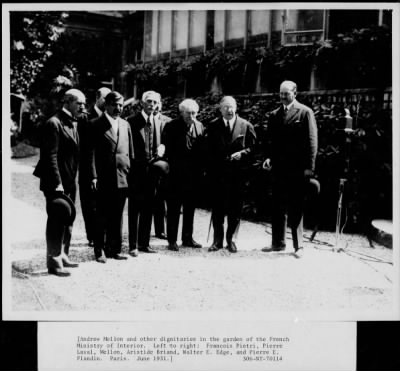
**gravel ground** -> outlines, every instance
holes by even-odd
[[[70,255],[73,260],[80,262],[80,267],[71,271],[71,278],[61,278],[48,275],[45,264],[45,245],[44,236],[46,216],[44,199],[39,189],[39,180],[32,176],[33,167],[37,162],[37,154],[31,157],[11,159],[11,175],[12,195],[4,206],[8,222],[6,230],[11,245],[5,256],[12,267],[10,284],[11,310],[16,313],[33,312],[33,316],[47,311],[68,313],[96,311],[104,314],[118,312],[125,313],[162,311],[175,312],[231,311],[236,312],[311,312],[334,313],[349,318],[363,319],[371,313],[373,319],[384,318],[392,313],[394,303],[395,279],[392,250],[377,244],[372,249],[364,236],[344,234],[340,253],[332,250],[335,239],[334,233],[320,231],[313,242],[305,242],[305,256],[299,260],[294,256],[290,242],[287,251],[266,253],[260,250],[271,243],[270,224],[242,222],[237,242],[239,250],[238,254],[231,254],[225,250],[209,254],[206,247],[212,242],[206,241],[209,222],[209,212],[197,209],[195,220],[195,239],[204,245],[203,249],[182,248],[178,253],[167,250],[165,241],[153,238],[150,244],[158,250],[158,254],[140,254],[138,258],[130,258],[126,261],[107,260],[107,264],[100,264],[94,261],[92,248],[87,247],[79,201]],[[124,251],[127,252],[127,214],[125,209],[124,219]],[[312,232],[305,231],[306,241]]]

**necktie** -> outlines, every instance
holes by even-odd
[[[150,139],[151,133],[151,125],[150,116],[148,116],[146,124],[144,129],[145,137],[145,146],[146,156],[149,160],[151,157],[151,137]]]
[[[226,122],[225,132],[226,130],[226,137],[229,138],[230,138],[231,134],[231,132],[230,123],[228,119]]]
[[[154,157],[157,153],[157,133],[156,124],[154,120],[153,122],[153,130],[152,143],[152,147],[153,155]]]

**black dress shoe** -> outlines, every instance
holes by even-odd
[[[179,251],[179,247],[178,247],[177,243],[169,243],[168,248],[168,250],[175,251]]]
[[[129,255],[133,257],[138,257],[139,253],[137,248],[135,249],[133,249],[129,250]]]
[[[67,271],[62,268],[48,268],[48,274],[57,275],[55,276],[63,277],[67,277],[71,275],[71,273]]]
[[[219,250],[223,248],[222,244],[217,244],[215,243],[209,247],[208,251],[210,252],[214,252]]]
[[[235,243],[236,242],[231,241],[227,243],[227,247],[228,251],[230,251],[232,253],[237,253],[237,247]]]
[[[140,247],[139,246],[138,251],[148,253],[156,253],[158,252],[149,246],[146,247]]]
[[[166,240],[167,238],[166,234],[164,233],[159,233],[155,235],[157,237],[155,238]]]
[[[107,262],[107,258],[104,256],[99,256],[101,257],[97,257],[96,260],[97,262],[105,264]]]
[[[120,254],[114,254],[112,257],[113,259],[118,260],[126,260],[128,259],[127,256]]]
[[[286,245],[282,245],[276,246],[273,245],[271,248],[272,251],[284,251],[286,249]]]
[[[202,245],[198,243],[194,240],[193,239],[189,239],[187,240],[182,240],[182,246],[194,248],[202,248]]]

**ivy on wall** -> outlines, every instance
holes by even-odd
[[[391,87],[391,30],[385,26],[376,26],[343,34],[339,34],[330,40],[309,45],[283,46],[274,49],[265,47],[250,48],[246,49],[240,48],[225,50],[216,49],[197,55],[192,55],[187,58],[172,58],[150,63],[139,62],[127,65],[124,69],[138,85],[144,89],[150,85],[166,95],[178,89],[177,83],[183,79],[189,84],[198,84],[205,88],[202,93],[209,91],[213,78],[217,77],[223,91],[230,94],[252,92],[256,90],[257,79],[261,77],[261,83],[263,90],[274,91],[281,81],[285,79],[294,79],[303,90],[308,90],[311,70],[314,69],[325,87],[330,88]],[[166,89],[165,82],[170,83]]]

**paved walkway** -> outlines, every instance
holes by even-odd
[[[11,161],[12,195],[7,202],[7,233],[10,243],[6,254],[7,260],[13,267],[13,278],[11,282],[11,306],[14,314],[28,311],[38,316],[49,311],[86,314],[96,311],[101,318],[110,318],[117,313],[123,313],[129,317],[132,313],[139,312],[151,313],[157,311],[172,313],[183,311],[191,313],[207,311],[211,312],[232,311],[237,314],[250,311],[266,313],[282,313],[303,312],[305,316],[320,313],[329,318],[366,319],[389,319],[393,313],[395,272],[392,263],[392,250],[378,245],[373,249],[368,247],[368,242],[363,236],[344,234],[341,252],[333,252],[334,233],[320,231],[313,242],[305,242],[305,256],[301,259],[295,259],[290,242],[286,252],[263,253],[261,249],[271,244],[270,225],[242,221],[237,242],[239,253],[231,254],[225,250],[214,253],[207,252],[207,248],[199,249],[181,249],[178,253],[167,250],[165,241],[152,238],[151,244],[158,250],[158,254],[142,254],[137,258],[130,258],[126,261],[109,260],[104,266],[93,261],[93,249],[87,246],[79,202],[71,249],[71,258],[80,262],[80,267],[73,270],[71,277],[64,279],[47,275],[45,267],[45,247],[44,234],[46,217],[43,197],[38,188],[38,180],[31,175],[36,158]],[[212,242],[207,239],[209,223],[209,212],[197,209],[195,220],[195,239],[207,247]],[[124,249],[127,250],[127,210],[124,212]],[[306,241],[311,231],[305,231]]]

